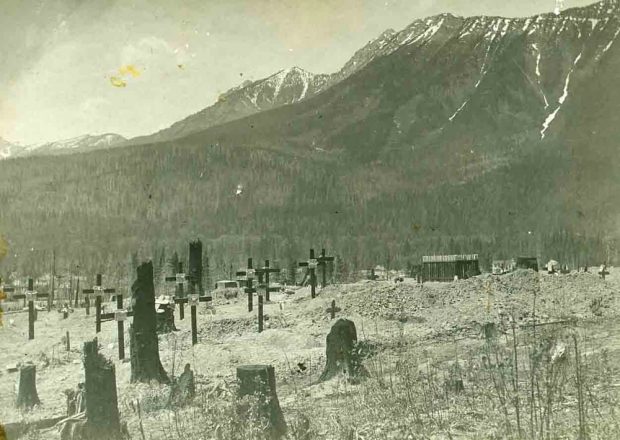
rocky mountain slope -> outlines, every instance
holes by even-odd
[[[18,144],[12,144],[0,138],[0,159],[38,155],[56,155],[90,151],[107,148],[119,145],[126,141],[124,137],[117,134],[108,133],[101,135],[85,135],[69,139],[23,146]]]
[[[525,18],[435,16],[415,21],[401,32],[385,32],[372,46],[354,55],[356,70],[334,83],[313,82],[296,70],[276,75],[262,85],[263,95],[248,95],[248,87],[231,92],[218,109],[237,103],[268,105],[276,95],[292,102],[224,123],[182,137],[64,158],[60,161],[4,161],[0,165],[0,204],[13,207],[0,224],[17,242],[36,238],[76,236],[68,247],[84,248],[79,237],[90,237],[92,243],[113,241],[120,256],[156,238],[204,235],[221,240],[210,244],[215,252],[248,252],[259,249],[262,255],[319,242],[326,243],[355,266],[391,259],[401,264],[427,252],[487,252],[487,256],[563,252],[569,259],[591,239],[596,243],[596,259],[613,258],[619,252],[605,241],[620,235],[619,210],[613,202],[620,196],[620,177],[614,165],[619,162],[620,98],[620,7],[617,0],[608,0],[586,7]],[[239,183],[244,187],[242,196],[234,196]],[[39,200],[36,210],[26,199]],[[45,210],[43,230],[39,218]],[[24,180],[30,173],[39,179]]]

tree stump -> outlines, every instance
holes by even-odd
[[[98,352],[98,346],[97,337],[93,341],[85,342],[83,350],[84,356],[85,380],[84,390],[86,395],[86,431],[89,439],[120,439],[122,435],[119,414],[114,364]]]
[[[326,381],[340,374],[345,374],[351,381],[367,374],[360,362],[359,356],[356,352],[357,337],[355,324],[349,320],[340,318],[332,327],[326,339],[326,354],[327,360],[325,368],[319,379],[321,381]]]
[[[277,439],[285,435],[287,428],[286,423],[279,402],[276,391],[275,371],[272,365],[245,365],[237,367],[236,373],[239,385],[238,393],[238,397],[242,398],[246,396],[255,396],[258,400],[258,407],[254,409],[258,412],[259,417],[263,418],[267,422],[265,430],[266,438]],[[249,409],[241,403],[238,407],[239,420],[246,420]]]
[[[132,296],[133,322],[130,328],[130,338],[131,382],[147,382],[155,380],[161,383],[169,383],[169,378],[160,361],[158,347],[157,324],[153,278],[153,266],[151,261],[140,265],[137,269],[137,278],[132,285]]]
[[[181,406],[186,404],[192,400],[195,396],[195,383],[194,374],[190,367],[189,363],[184,366],[184,371],[173,384],[170,390],[169,405],[172,406]]]
[[[157,326],[157,334],[165,334],[170,333],[177,330],[175,325],[174,316],[174,305],[166,304],[160,304],[156,314]]]
[[[25,364],[20,367],[20,373],[16,406],[19,408],[28,410],[40,403],[36,387],[36,366],[30,362]]]

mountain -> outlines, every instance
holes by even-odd
[[[337,72],[330,74],[314,74],[297,67],[281,70],[266,78],[255,81],[246,81],[222,94],[214,104],[152,135],[142,136],[132,139],[131,143],[143,143],[160,141],[183,137],[206,129],[210,127],[246,117],[256,113],[282,106],[296,103],[309,98],[321,92],[351,75],[365,66],[375,58],[394,49],[390,44],[392,39],[397,33],[390,28],[355,53],[349,61]]]
[[[428,253],[479,253],[484,260],[530,254],[572,263],[618,260],[620,177],[616,164],[620,162],[620,6],[617,0],[608,0],[585,7],[526,18],[435,16],[415,21],[400,32],[387,32],[355,55],[354,70],[314,94],[302,95],[303,83],[291,87],[284,104],[174,138],[66,157],[0,162],[0,206],[12,207],[0,217],[0,226],[18,249],[29,249],[29,243],[43,242],[69,250],[72,257],[99,267],[114,258],[124,258],[136,248],[146,255],[159,255],[162,247],[180,250],[183,242],[201,235],[216,267],[240,264],[244,256],[275,256],[282,261],[306,255],[308,247],[322,245],[341,256],[350,268],[363,268],[378,263],[403,266]],[[274,97],[276,78],[265,86],[265,95]],[[231,93],[228,99],[246,94],[249,85]],[[298,74],[283,75],[283,84]],[[240,183],[244,192],[235,194]]]
[[[329,76],[322,74],[317,75],[296,67],[282,70],[268,77],[254,82],[248,81],[222,94],[216,103],[176,123],[171,126],[152,135],[135,138],[132,142],[144,142],[171,139],[180,137],[209,128],[209,127],[237,119],[280,106],[297,102],[314,95],[325,89],[329,83]]]
[[[56,155],[76,153],[108,148],[120,145],[127,140],[122,135],[108,133],[101,135],[85,135],[69,139],[52,142],[41,143],[24,146],[8,143],[0,138],[0,159],[38,155]]]
[[[21,153],[23,149],[23,147],[17,144],[11,143],[0,137],[0,160],[11,157],[15,157]]]

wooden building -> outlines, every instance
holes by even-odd
[[[531,269],[535,271],[538,271],[538,262],[536,257],[518,257],[516,261],[517,268],[520,269]]]
[[[449,255],[427,256],[422,256],[422,276],[424,281],[453,281],[455,276],[461,279],[466,279],[480,274],[478,254],[471,254],[469,255]]]

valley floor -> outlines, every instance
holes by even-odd
[[[618,317],[620,274],[615,269],[605,281],[588,272],[554,276],[525,270],[501,276],[483,275],[469,280],[419,285],[408,279],[398,285],[388,281],[364,281],[353,284],[327,286],[313,301],[307,288],[298,289],[294,295],[272,294],[272,302],[265,305],[266,330],[257,334],[256,311],[248,314],[245,294],[230,301],[215,295],[215,315],[199,306],[199,344],[191,346],[189,309],[183,322],[176,317],[177,332],[160,336],[160,356],[168,375],[178,376],[188,362],[197,375],[198,395],[191,406],[173,410],[165,408],[168,392],[167,387],[154,384],[130,384],[130,363],[117,361],[116,324],[104,322],[98,338],[103,355],[115,361],[120,410],[133,439],[256,438],[251,426],[237,426],[234,410],[235,367],[244,364],[272,364],[276,370],[278,396],[293,439],[508,438],[580,438],[579,412],[583,412],[588,438],[620,438],[620,420],[615,412],[620,384],[620,324]],[[39,312],[34,342],[27,339],[27,314],[6,314],[0,333],[1,370],[0,377],[0,420],[3,424],[65,415],[66,404],[63,389],[74,389],[84,379],[80,351],[83,343],[95,337],[94,310],[89,317],[79,308],[64,321],[58,312]],[[333,299],[341,310],[336,314],[356,323],[360,357],[370,376],[355,386],[342,377],[321,384],[317,381],[325,363],[325,338],[332,324],[327,310]],[[37,388],[42,404],[29,414],[20,414],[14,406],[17,375],[4,367],[29,360],[37,364]],[[32,434],[30,438],[60,438],[55,428]],[[72,349],[66,353],[62,339],[69,330]],[[483,332],[492,321],[495,325],[492,332]]]

